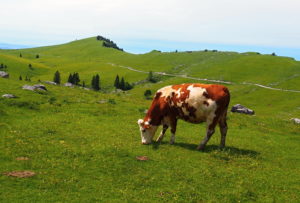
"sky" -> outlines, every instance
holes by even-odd
[[[190,50],[213,49],[233,51],[252,51],[271,52],[294,57],[300,60],[300,0],[294,0],[125,0],[6,0],[0,0],[1,9],[0,16],[0,43],[39,46],[63,43],[92,36],[101,35],[114,41],[127,52],[142,53],[156,49],[167,51],[174,50]]]

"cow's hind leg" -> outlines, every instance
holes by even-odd
[[[165,133],[169,126],[165,124],[164,123],[163,128],[161,132],[159,137],[157,138],[156,142],[161,142],[163,139],[165,135]]]
[[[219,121],[220,132],[221,134],[220,148],[224,148],[225,146],[226,137],[228,126],[227,128],[226,116],[226,112],[221,118]]]
[[[171,121],[171,133],[170,144],[174,144],[175,142],[175,136],[177,124],[177,119],[175,119]]]
[[[214,118],[214,121],[208,122],[207,121],[207,125],[206,136],[204,138],[200,143],[197,148],[199,150],[203,150],[205,147],[207,143],[211,137],[214,133],[215,132],[215,128],[217,121],[216,123]]]

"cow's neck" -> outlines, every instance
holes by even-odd
[[[155,104],[151,106],[146,115],[144,119],[144,121],[146,121],[150,122],[151,125],[153,125],[157,126],[161,124],[162,119],[163,115],[162,117],[162,112],[160,108],[159,109],[159,104]]]

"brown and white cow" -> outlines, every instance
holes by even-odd
[[[220,147],[224,147],[226,138],[227,128],[226,118],[228,106],[230,101],[230,94],[227,88],[223,85],[211,84],[204,84],[193,83],[189,84],[184,84],[167,86],[158,90],[144,119],[139,119],[138,122],[140,128],[142,141],[143,144],[150,144],[159,125],[163,125],[163,128],[156,142],[161,142],[169,125],[171,128],[171,135],[170,144],[175,143],[175,136],[177,121],[179,118],[191,123],[196,123],[207,122],[207,130],[205,138],[200,143],[196,149],[203,150],[215,130],[216,125],[219,124],[221,135],[221,140]]]

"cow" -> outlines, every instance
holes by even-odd
[[[199,123],[206,122],[206,135],[197,148],[199,150],[203,150],[215,130],[216,125],[219,124],[221,135],[221,139],[220,146],[221,148],[225,147],[225,143],[227,131],[227,124],[226,119],[227,111],[230,100],[230,94],[228,88],[222,85],[214,84],[208,84],[191,83],[187,84],[172,85],[161,88],[157,91],[153,99],[152,103],[145,116],[144,119],[139,119],[138,122],[141,134],[142,144],[151,144],[156,131],[161,124],[163,126],[162,130],[156,142],[161,142],[165,135],[166,130],[170,127],[171,129],[171,133],[170,144],[174,144],[177,121],[179,119],[195,124]]]

